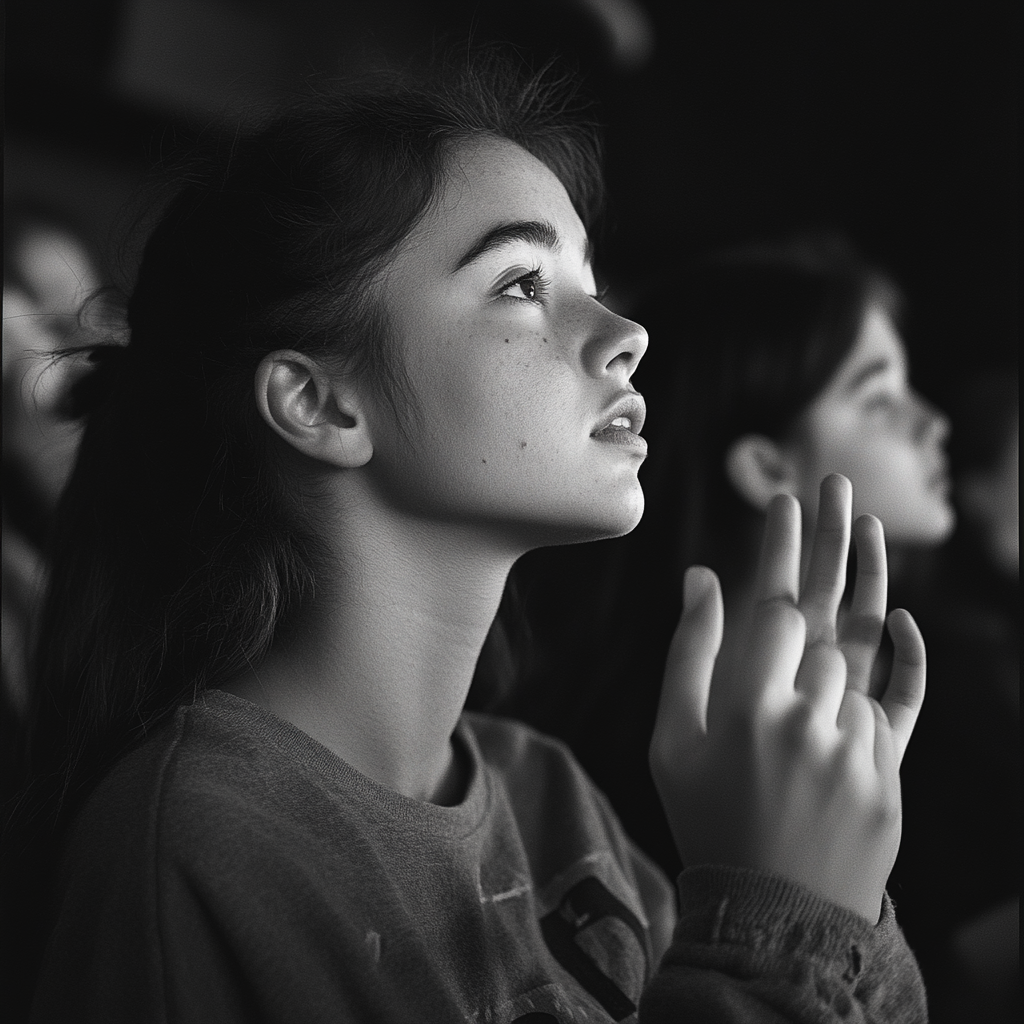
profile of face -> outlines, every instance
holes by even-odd
[[[644,403],[629,381],[648,344],[645,330],[613,313],[598,302],[585,229],[560,181],[542,162],[509,141],[492,139],[462,145],[451,156],[446,186],[401,246],[381,281],[381,298],[395,334],[416,405],[404,429],[382,402],[370,407],[373,454],[365,468],[389,502],[411,514],[490,530],[523,548],[626,534],[637,524],[644,508],[637,473],[646,455],[646,442],[638,435],[644,420]]]
[[[876,303],[868,308],[854,345],[825,387],[801,415],[790,436],[781,446],[797,497],[813,517],[819,484],[828,473],[842,473],[853,482],[854,514],[871,513],[880,518],[889,542],[929,545],[945,541],[955,525],[945,444],[949,431],[948,420],[909,385],[905,346],[888,312]]]

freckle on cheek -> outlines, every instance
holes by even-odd
[[[509,339],[507,337],[505,340],[504,338],[504,343],[507,344],[509,343]]]
[[[527,446],[527,441],[523,440],[522,439],[519,443],[520,450],[521,449],[525,449]]]

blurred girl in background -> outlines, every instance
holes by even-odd
[[[670,272],[634,309],[658,344],[642,375],[651,408],[647,429],[652,452],[643,472],[648,508],[640,528],[608,553],[608,583],[597,585],[606,606],[587,617],[617,623],[630,638],[627,657],[583,667],[581,679],[603,678],[601,701],[589,701],[564,733],[619,809],[635,837],[670,871],[678,867],[675,848],[640,756],[655,715],[664,644],[673,631],[684,569],[695,562],[711,566],[721,577],[727,620],[715,675],[726,677],[742,656],[756,594],[753,567],[766,509],[777,494],[791,494],[801,501],[805,539],[817,526],[817,483],[829,472],[843,473],[854,485],[854,514],[869,512],[881,520],[890,558],[898,562],[901,548],[942,544],[955,525],[945,445],[949,422],[910,386],[906,351],[899,330],[902,302],[895,285],[837,236],[819,233],[733,249]]]
[[[46,571],[45,554],[60,495],[71,471],[81,433],[81,425],[69,419],[61,403],[67,392],[67,362],[54,362],[53,355],[73,344],[79,331],[81,306],[101,283],[97,258],[68,214],[23,195],[7,199],[4,210],[3,382],[3,482],[2,701],[2,791],[6,795],[12,782],[15,741],[28,707],[28,650],[32,620],[37,613]]]

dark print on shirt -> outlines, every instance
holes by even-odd
[[[589,875],[571,886],[555,908],[540,920],[541,930],[548,947],[558,961],[600,1004],[615,1021],[621,1021],[633,1014],[649,969],[646,931],[636,915],[595,877]]]

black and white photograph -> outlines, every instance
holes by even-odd
[[[8,0],[4,16],[3,556],[0,721],[0,1017],[36,1024],[1016,1024],[1024,1013],[1019,962],[1022,796],[1019,639],[1020,8],[1008,4],[587,0],[511,5],[485,0]]]

